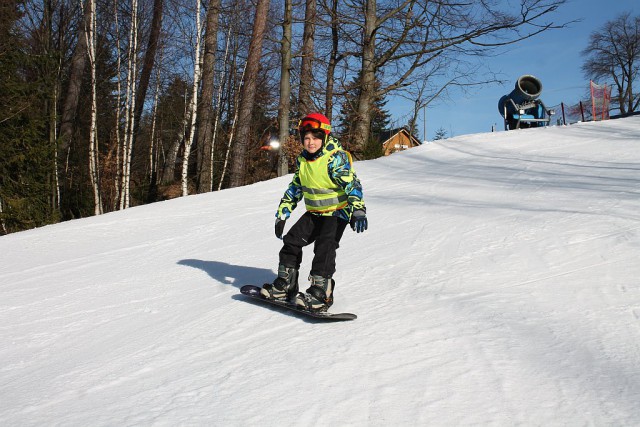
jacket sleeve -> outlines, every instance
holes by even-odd
[[[302,198],[303,194],[299,176],[299,160],[297,160],[296,170],[291,181],[281,200],[275,216],[281,219],[286,219],[296,207],[298,203]]]
[[[334,182],[344,190],[347,195],[349,204],[351,211],[356,210],[366,210],[363,198],[363,193],[361,184],[354,171],[348,155],[345,151],[340,150],[334,154],[328,165],[328,172],[333,182]]]

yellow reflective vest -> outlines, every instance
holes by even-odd
[[[328,165],[333,154],[339,149],[334,149],[311,161],[301,157],[299,168],[299,177],[307,211],[318,214],[330,214],[337,210],[345,208],[348,204],[348,198],[343,188],[339,187],[336,183],[332,181],[328,173]]]

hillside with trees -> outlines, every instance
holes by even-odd
[[[0,7],[0,234],[5,234],[66,220],[100,214],[160,200],[243,185],[281,175],[294,168],[291,150],[264,151],[259,148],[271,139],[280,139],[282,148],[296,144],[291,132],[300,116],[316,109],[339,123],[347,119],[340,111],[348,115],[350,129],[334,128],[358,159],[384,119],[384,101],[394,95],[412,99],[418,109],[447,92],[447,88],[494,82],[494,76],[477,72],[476,62],[504,47],[565,24],[555,22],[555,13],[567,0],[521,0],[518,6],[475,0],[466,3],[369,0],[345,3],[334,0],[308,0],[294,3],[290,0],[188,0],[6,0]]]

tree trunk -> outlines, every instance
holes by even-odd
[[[8,234],[7,227],[6,229],[5,221],[3,215],[1,215],[3,212],[3,202],[1,196],[0,198],[0,235],[4,235]]]
[[[203,61],[202,72],[202,96],[198,108],[198,114],[199,122],[197,140],[198,153],[197,160],[197,193],[211,192],[213,184],[212,182],[213,118],[214,70],[215,60],[215,55],[217,47],[217,39],[218,23],[220,11],[220,0],[210,0],[207,11]]]
[[[223,166],[221,176],[217,190],[220,191],[222,187],[226,173],[229,159],[232,148],[232,144],[235,130],[238,117],[238,109],[236,109],[234,117],[232,126],[230,131],[227,149]]]
[[[132,153],[133,145],[134,113],[136,94],[137,60],[138,48],[137,50],[138,20],[138,0],[132,0],[132,9],[130,33],[129,38],[128,61],[127,77],[125,127],[125,133],[122,153],[123,157],[122,188],[120,196],[120,209],[125,209],[129,207],[130,203],[130,189],[131,167]]]
[[[184,96],[185,102],[182,126],[171,143],[171,145],[164,165],[162,177],[162,183],[166,185],[170,184],[174,181],[178,152],[185,138],[188,115],[188,107],[186,103],[188,97],[185,88],[185,94]]]
[[[281,60],[280,93],[280,98],[278,110],[279,135],[278,166],[278,176],[282,176],[288,174],[288,162],[285,150],[285,144],[289,136],[289,122],[290,108],[291,86],[290,78],[291,62],[292,15],[292,0],[285,0],[285,9],[283,22],[282,26],[283,30],[283,35],[281,43]]]
[[[219,128],[219,121],[221,116],[222,106],[222,98],[227,80],[224,75],[229,59],[229,51],[231,43],[231,26],[229,26],[225,43],[225,50],[223,63],[221,68],[220,81],[218,92],[217,103],[216,101],[215,119],[213,125],[213,130],[212,143],[210,157],[210,163],[212,166],[210,170],[210,180],[213,187],[213,173],[214,151],[215,144],[217,137],[217,132]],[[222,184],[222,180],[221,178],[218,187],[218,191]]]
[[[239,99],[240,95],[239,90],[236,89],[233,103],[234,113],[232,124],[228,139],[228,143],[224,162],[218,187],[218,191],[221,190],[227,170],[228,163],[230,156],[234,135],[236,130],[236,126],[238,122],[239,108]],[[242,87],[245,78],[246,66],[242,73],[238,87]],[[233,62],[232,69],[236,70],[236,64],[234,60]],[[229,94],[231,94],[233,84],[230,83],[229,86],[230,87]]]
[[[90,9],[90,26],[85,31],[87,39],[88,51],[91,75],[91,111],[89,143],[89,164],[90,178],[94,196],[94,214],[98,215],[102,214],[102,202],[100,193],[99,172],[98,152],[97,129],[97,111],[96,68],[96,42],[95,38],[96,22],[96,13],[95,0],[88,0],[88,6]]]
[[[301,117],[311,112],[313,105],[311,98],[311,93],[313,78],[314,40],[315,31],[316,9],[316,0],[306,0],[305,18],[303,35],[302,58],[300,76],[300,83],[298,109],[298,113]]]
[[[245,71],[244,83],[241,89],[241,96],[238,121],[238,129],[236,145],[236,150],[233,157],[230,187],[237,187],[244,184],[245,166],[248,141],[250,137],[251,121],[259,71],[262,47],[268,14],[269,4],[269,0],[258,0],[257,4],[254,24]]]
[[[375,47],[376,13],[376,0],[366,0],[365,9],[365,20],[363,37],[362,56],[361,83],[360,93],[357,105],[357,113],[355,119],[353,149],[354,157],[359,158],[367,142],[370,128],[372,107],[375,96],[375,74],[376,70],[375,61]]]
[[[78,25],[78,34],[76,47],[71,60],[69,82],[62,110],[60,132],[60,139],[61,141],[59,154],[66,157],[66,153],[69,148],[74,129],[74,124],[82,83],[86,63],[87,49],[87,40],[85,30],[89,27],[91,18],[91,7],[84,7],[83,25]]]
[[[118,4],[117,0],[114,0],[113,6],[115,30],[117,59],[116,61],[117,79],[117,90],[116,103],[117,107],[115,113],[115,124],[114,128],[116,149],[116,170],[114,184],[114,199],[112,209],[115,210],[120,206],[120,195],[123,188],[122,181],[123,164],[122,157],[122,144],[120,128],[121,122],[121,113],[122,85],[122,81],[121,77],[122,73],[121,58],[120,31],[118,17],[118,12],[117,8]]]
[[[628,107],[628,112],[632,112],[635,110],[634,105],[634,97],[633,86],[634,74],[633,65],[631,61],[630,61],[627,67],[628,77],[627,93]],[[640,42],[640,40],[637,41]]]
[[[338,32],[338,28],[339,22],[337,14],[338,6],[338,0],[332,0],[331,9],[331,35],[332,44],[327,71],[327,85],[325,97],[325,115],[330,121],[332,120],[335,79],[335,70],[339,61],[338,52],[338,45],[339,41]]]
[[[159,70],[157,73],[158,77],[156,80],[156,85],[152,110],[152,117],[150,141],[149,154],[149,187],[147,197],[147,203],[155,202],[157,198],[158,166],[158,162],[159,152],[156,134],[157,119],[158,101],[160,89],[159,74]]]
[[[58,60],[55,69],[47,64],[45,71],[47,79],[56,76],[55,80],[51,79],[51,83],[50,91],[44,103],[46,112],[48,119],[48,142],[50,147],[52,147],[52,162],[51,175],[48,175],[47,184],[50,188],[49,192],[50,208],[52,212],[60,212],[60,190],[58,176],[57,120],[58,99],[59,87],[59,78],[61,71],[60,63]],[[42,26],[43,30],[42,47],[47,56],[52,56],[54,43],[53,38],[52,18],[54,13],[52,0],[45,0],[43,3],[43,11]]]
[[[56,125],[57,121],[57,105],[59,85],[57,83],[53,89],[53,93],[50,107],[49,120],[49,139],[50,143],[53,148],[53,183],[51,199],[52,201],[51,206],[52,210],[60,213],[60,188],[59,171],[58,152],[59,154],[57,143],[57,129]]]
[[[133,140],[132,145],[135,145],[143,110],[151,74],[155,63],[155,59],[159,40],[161,32],[163,12],[164,0],[154,0],[153,10],[153,14],[150,33],[146,52],[144,57],[143,64],[138,85],[134,115],[134,121]]]
[[[176,135],[176,138],[173,140],[167,156],[163,171],[162,178],[162,183],[166,185],[172,183],[175,179],[177,156],[181,145],[184,139],[184,137],[180,135]],[[184,128],[186,128],[186,123],[183,122],[182,135],[184,135]]]
[[[185,147],[183,155],[182,170],[182,196],[188,196],[188,172],[191,149],[195,136],[196,128],[198,97],[198,93],[201,71],[201,52],[202,32],[200,16],[201,4],[200,0],[196,0],[196,41],[194,57],[194,70],[193,77],[192,96],[189,110],[190,122],[188,138],[185,142]]]

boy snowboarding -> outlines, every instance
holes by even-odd
[[[296,161],[297,165],[293,178],[280,202],[276,215],[275,235],[284,241],[279,256],[278,277],[271,283],[265,284],[260,292],[263,297],[274,300],[288,301],[301,308],[312,311],[326,311],[333,303],[334,280],[336,251],[344,231],[348,224],[358,233],[366,231],[368,223],[361,185],[354,171],[349,154],[342,147],[339,141],[330,134],[331,128],[329,120],[321,113],[310,113],[299,122],[299,130],[303,151]],[[298,275],[302,259],[302,248],[314,242],[314,256],[309,277],[310,285],[305,293],[299,293]],[[282,238],[286,221],[301,199],[305,200],[306,212]]]

